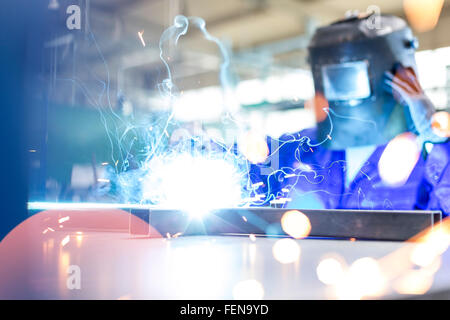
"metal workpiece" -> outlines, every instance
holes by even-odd
[[[354,238],[356,239],[377,240],[405,241],[442,220],[442,215],[440,211],[393,211],[341,210],[322,210],[302,209],[301,212],[308,217],[311,225],[310,237],[318,237],[344,239]],[[272,208],[235,208],[215,210],[199,218],[194,218],[189,213],[177,210],[152,209],[144,210],[131,210],[131,213],[149,222],[154,232],[164,235],[168,234],[199,235],[222,235],[226,234],[245,235],[249,234],[271,236],[287,236],[281,225],[281,220],[284,214],[291,210]]]

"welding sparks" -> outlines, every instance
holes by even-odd
[[[70,240],[70,236],[68,234],[67,236],[63,238],[61,242],[61,246],[63,247],[68,244]]]
[[[292,201],[292,199],[290,198],[278,198],[280,199],[275,199],[270,201],[270,204],[273,205],[283,205],[287,203],[288,202]]]
[[[138,31],[138,35],[141,42],[144,48],[145,46],[146,48],[146,44],[143,38],[143,36],[144,30],[140,31]]]
[[[252,188],[255,189],[256,189],[264,185],[264,183],[263,182],[260,182],[252,184]]]
[[[246,198],[243,199],[243,202],[246,203],[254,203],[259,202],[266,196],[263,194],[256,194],[254,197]]]
[[[70,218],[69,216],[65,216],[67,217],[63,217],[58,220],[58,221],[60,224],[65,222],[71,219]]]
[[[187,97],[188,93],[174,83],[172,61],[176,60],[173,50],[177,45],[179,40],[193,27],[197,27],[207,41],[211,41],[217,45],[222,57],[219,79],[224,92],[228,92],[232,87],[229,77],[230,57],[226,46],[207,31],[205,21],[198,17],[188,17],[177,15],[172,26],[164,30],[159,41],[159,56],[166,69],[164,73],[166,77],[156,87],[171,113],[151,123],[145,123],[138,128],[130,123],[130,127],[139,133],[132,138],[144,146],[143,158],[139,159],[128,147],[124,147],[123,162],[113,158],[116,174],[110,184],[118,184],[117,193],[123,202],[132,203],[149,204],[168,209],[181,209],[188,212],[193,216],[200,217],[213,209],[244,206],[249,204],[266,205],[284,205],[293,199],[274,194],[269,182],[272,176],[268,176],[267,180],[252,183],[251,165],[264,163],[272,156],[279,156],[279,148],[271,151],[265,134],[253,129],[243,133],[237,140],[236,148],[229,148],[215,141],[205,134],[198,135],[190,130],[178,140],[174,140],[174,132],[184,126],[176,120],[174,109],[181,96]],[[313,148],[320,144],[309,144],[310,138],[301,136],[289,142],[308,143],[309,151],[314,152]],[[244,128],[232,114],[231,107],[226,118],[239,126],[239,133]],[[209,147],[201,146],[203,142],[209,141],[218,146],[211,155]],[[146,46],[143,36],[145,30],[140,30],[138,35],[142,45]],[[131,156],[135,158],[138,168],[132,167],[128,160]],[[187,111],[190,107],[188,103],[182,103]],[[268,188],[256,194],[257,188]],[[109,182],[109,179],[99,180],[101,182]],[[299,177],[294,172],[290,177]],[[285,188],[285,196],[290,192]],[[192,150],[192,144],[196,144]],[[143,136],[138,135],[142,132]]]
[[[242,202],[242,183],[241,174],[238,168],[231,163],[222,158],[217,158],[201,156],[194,156],[187,153],[166,158],[164,157],[152,159],[148,166],[152,169],[143,180],[143,199],[148,200],[163,207],[175,209],[181,209],[186,210],[193,215],[199,217],[213,209],[239,206]]]
[[[54,228],[48,227],[47,228],[43,230],[42,234],[45,234],[49,231],[53,232],[56,230],[52,229]]]

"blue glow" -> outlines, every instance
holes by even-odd
[[[28,210],[65,210],[88,209],[150,209],[156,207],[152,205],[136,204],[114,203],[105,203],[77,202],[70,203],[66,202],[28,202],[27,204]]]
[[[197,17],[187,17],[179,15],[175,17],[173,25],[167,28],[162,34],[159,42],[160,58],[166,70],[164,77],[157,86],[162,100],[168,105],[168,110],[150,121],[146,119],[140,119],[138,124],[133,124],[122,119],[111,110],[117,130],[110,138],[115,138],[120,150],[120,159],[114,158],[115,170],[108,178],[115,187],[116,201],[162,208],[178,209],[189,212],[196,216],[204,214],[214,209],[255,205],[267,205],[271,203],[285,204],[289,199],[272,188],[273,179],[285,179],[289,176],[295,176],[295,182],[286,188],[288,195],[302,177],[314,184],[305,176],[303,168],[279,167],[278,162],[282,148],[287,145],[296,146],[288,153],[301,163],[300,151],[309,152],[327,140],[313,143],[308,136],[293,135],[284,140],[272,139],[276,144],[267,149],[262,147],[255,150],[267,152],[267,160],[270,164],[267,172],[260,178],[264,181],[252,181],[251,171],[253,166],[249,161],[253,156],[237,150],[234,145],[228,146],[214,140],[203,132],[194,131],[174,118],[174,105],[181,100],[182,93],[173,82],[173,61],[177,56],[173,53],[178,49],[178,42],[192,27],[200,31],[205,39],[217,45],[222,59],[219,72],[219,77],[224,99],[224,125],[228,126],[232,124],[238,132],[236,139],[248,130],[244,122],[235,117],[234,99],[230,98],[233,90],[230,78],[230,55],[222,42],[208,33],[204,19]],[[96,205],[88,204],[86,208],[105,208],[103,204]],[[122,204],[114,207],[107,203],[107,208],[123,208]],[[334,127],[329,116],[330,123],[330,136]],[[130,151],[134,148],[139,150],[138,154]],[[180,107],[189,109],[189,104]],[[105,124],[107,131],[112,132]],[[55,204],[59,209],[61,204]],[[262,143],[266,142],[263,136]]]

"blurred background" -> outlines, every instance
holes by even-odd
[[[167,56],[174,82],[178,88],[178,96],[173,106],[175,119],[181,123],[198,124],[210,135],[228,143],[232,142],[238,129],[224,120],[224,114],[230,110],[250,129],[273,137],[314,126],[314,115],[305,105],[315,94],[307,59],[307,45],[316,27],[338,20],[355,11],[398,15],[408,20],[419,40],[417,59],[420,82],[437,108],[450,111],[450,2],[441,0],[360,0],[356,1],[316,0],[39,0],[34,3],[32,25],[26,33],[27,99],[29,122],[28,154],[29,158],[29,201],[110,201],[112,168],[129,169],[136,165],[132,160],[145,146],[147,136],[143,135],[141,128],[158,127],[158,121],[168,114],[168,106],[158,87],[168,73],[160,58],[159,41],[164,30],[172,25],[175,15],[196,16],[205,19],[208,32],[221,41],[231,61],[225,79],[219,78],[224,56],[215,44],[205,39],[203,34],[194,28],[180,40],[179,46],[168,48]],[[224,85],[233,98],[224,98]]]

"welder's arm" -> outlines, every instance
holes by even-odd
[[[441,143],[447,140],[447,138],[437,135],[432,128],[432,119],[435,109],[432,103],[426,95],[421,86],[414,71],[411,67],[406,68],[401,65],[397,65],[395,69],[394,73],[388,72],[385,73],[385,81],[386,87],[393,95],[397,102],[408,108],[415,130],[419,135],[423,142]]]
[[[437,210],[441,210],[445,216],[450,215],[450,140],[449,142],[435,145],[429,154],[426,161],[424,173],[424,178],[419,189],[418,198],[418,209]]]
[[[450,167],[447,167],[447,172],[444,173],[442,179],[433,189],[430,195],[429,209],[436,209],[442,211],[444,216],[450,216]]]

